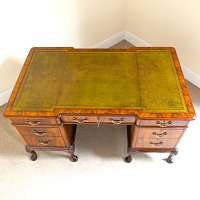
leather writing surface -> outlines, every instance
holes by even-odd
[[[67,60],[67,64],[63,76],[60,88],[59,96],[57,102],[57,106],[60,107],[92,108],[93,109],[97,108],[116,109],[124,108],[125,109],[135,109],[140,108],[140,95],[138,87],[138,80],[135,53],[119,53],[115,52],[111,53],[103,52],[83,52],[79,53],[68,53]]]
[[[137,62],[139,78],[139,82],[141,95],[141,100],[145,111],[152,112],[183,112],[187,111],[183,95],[178,78],[176,72],[171,56],[170,51],[166,50],[156,50],[152,51],[139,51],[137,55]]]
[[[52,107],[56,105],[62,75],[64,71],[66,59],[66,53],[61,51],[62,52],[52,52],[50,51],[46,52],[40,51],[36,51],[32,59],[23,81],[16,99],[14,103],[13,110],[19,111],[24,110],[52,110]]]
[[[187,110],[180,85],[170,51],[166,50],[139,50],[134,52],[88,51],[49,51],[36,50],[27,71],[13,106],[11,110],[18,111],[50,111],[56,108],[60,108],[101,109],[128,109],[143,110],[149,112],[187,112]]]

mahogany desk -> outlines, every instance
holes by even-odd
[[[13,91],[6,108],[4,115],[9,118],[27,144],[26,151],[31,153],[31,160],[37,160],[36,150],[55,150],[68,152],[71,156],[71,161],[77,161],[78,157],[74,155],[75,145],[75,136],[77,124],[112,124],[117,126],[122,125],[127,125],[128,145],[128,155],[125,159],[126,162],[131,162],[132,158],[132,153],[141,152],[170,152],[169,157],[166,159],[168,163],[172,163],[172,156],[177,154],[177,145],[188,125],[189,121],[193,120],[195,115],[192,103],[185,82],[177,56],[174,48],[135,48],[115,50],[111,49],[85,49],[63,48],[32,48],[29,53]]]

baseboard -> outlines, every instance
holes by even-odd
[[[0,106],[6,103],[7,103],[13,89],[13,87],[10,88],[1,92],[0,93]]]
[[[97,44],[91,47],[92,48],[108,48],[118,43],[123,40],[124,40],[125,36],[124,37],[125,32],[123,31],[119,33],[112,36]]]
[[[200,75],[194,72],[187,67],[181,64],[182,70],[185,78],[189,81],[196,86],[200,88]],[[127,31],[125,31],[125,40],[127,40],[127,41],[135,46],[140,46],[145,47],[154,46],[150,44],[143,40],[137,36]]]
[[[200,88],[200,75],[194,72],[187,67],[181,64],[182,69],[185,79],[186,79],[193,84],[199,88]]]

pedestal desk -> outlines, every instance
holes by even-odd
[[[169,152],[170,154],[166,160],[169,164],[173,162],[172,157],[177,154],[177,145],[188,126],[188,123],[195,118],[195,113],[185,82],[177,56],[174,48],[162,47],[118,49],[79,49],[60,47],[45,47],[41,48],[32,48],[29,53],[12,93],[4,113],[5,117],[9,118],[27,144],[26,151],[31,153],[31,160],[37,160],[36,150],[48,150],[65,151],[70,154],[72,161],[77,161],[78,157],[74,155],[75,145],[75,137],[77,124],[97,124],[98,126],[102,124],[127,125],[128,147],[128,155],[125,159],[126,162],[131,162],[133,153],[140,152]]]

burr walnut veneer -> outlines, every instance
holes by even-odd
[[[126,125],[128,137],[128,155],[124,160],[129,163],[132,159],[132,153],[141,152],[170,152],[167,162],[172,163],[172,156],[177,154],[177,145],[180,140],[190,121],[194,119],[195,114],[176,53],[174,48],[161,47],[120,49],[79,49],[60,47],[55,48],[47,47],[31,49],[20,74],[6,108],[4,115],[9,118],[27,144],[26,150],[32,154],[31,159],[36,161],[37,157],[36,150],[55,150],[68,152],[71,156],[72,161],[77,161],[78,157],[74,155],[75,143],[75,136],[77,124],[100,124]]]

